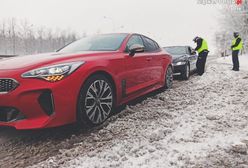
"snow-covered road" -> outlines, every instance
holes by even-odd
[[[37,167],[64,167],[68,168],[79,167],[94,167],[98,168],[109,167],[119,167],[123,168],[130,167],[147,167],[151,168],[168,167],[248,167],[248,163],[247,146],[240,141],[248,139],[248,56],[241,56],[241,71],[237,72],[231,71],[231,61],[229,57],[224,59],[212,60],[208,63],[207,71],[202,77],[198,76],[194,76],[188,81],[176,81],[173,89],[163,92],[154,93],[138,103],[127,107],[119,113],[108,120],[102,127],[89,131],[84,131],[69,127],[41,131],[37,132],[33,131],[17,132],[13,130],[6,129],[2,129],[3,133],[0,132],[0,139],[4,139],[0,145],[0,149],[5,152],[0,153],[0,167],[24,167],[28,166]],[[238,151],[233,149],[238,146],[242,146]],[[233,143],[238,143],[234,148]]]
[[[129,106],[119,114],[111,118],[107,124],[100,130],[91,134],[88,140],[75,144],[73,148],[66,150],[61,150],[59,155],[50,158],[34,167],[95,167],[99,168],[108,167],[147,167],[151,168],[166,167],[248,167],[248,155],[243,151],[234,152],[233,145],[247,139],[248,133],[248,56],[241,56],[241,72],[235,72],[231,71],[231,63],[230,58],[219,59],[208,64],[207,72],[202,77],[198,76],[193,76],[190,81],[182,82],[169,91],[163,92],[148,98],[140,103],[133,106]],[[93,143],[89,149],[90,138]],[[243,146],[242,150],[247,150],[247,146]]]

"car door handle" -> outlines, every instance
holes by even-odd
[[[151,58],[146,58],[147,61],[151,61],[153,59]]]

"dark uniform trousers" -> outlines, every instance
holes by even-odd
[[[236,51],[232,51],[232,56],[233,66],[233,70],[239,70],[239,60],[238,56],[239,54],[239,50],[234,50]]]
[[[198,59],[196,64],[197,70],[198,75],[203,75],[205,71],[205,66],[208,54],[208,52],[209,51],[205,50],[200,53],[199,54]]]

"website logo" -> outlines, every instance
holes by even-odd
[[[226,9],[231,10],[229,11],[234,11],[248,14],[247,11],[248,13],[248,0],[197,0],[197,4],[202,5],[218,5],[222,6]]]
[[[242,5],[243,1],[244,0],[236,0],[236,4],[238,5]]]
[[[236,5],[240,6],[244,4],[242,3],[246,0],[197,0],[197,3],[203,5],[233,5],[237,6]]]

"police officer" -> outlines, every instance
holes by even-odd
[[[205,66],[207,58],[209,52],[208,50],[208,46],[207,41],[200,37],[195,37],[193,40],[193,41],[198,44],[197,45],[195,49],[198,53],[198,59],[196,64],[197,70],[198,75],[202,76],[204,74],[205,70]]]
[[[231,70],[238,71],[239,71],[239,60],[238,56],[241,49],[242,51],[243,44],[242,40],[238,32],[234,32],[234,40],[232,42],[232,47],[231,45],[232,53],[233,69]]]

